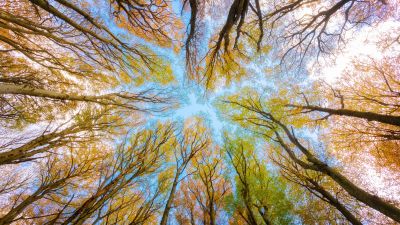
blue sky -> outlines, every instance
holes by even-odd
[[[185,52],[183,51],[176,53],[170,48],[163,48],[149,43],[136,37],[125,30],[118,28],[112,20],[106,15],[102,15],[107,21],[106,26],[121,37],[124,37],[128,42],[139,43],[149,47],[161,57],[168,61],[170,64],[174,73],[175,81],[165,86],[161,86],[156,83],[146,83],[142,86],[138,87],[133,84],[122,85],[122,90],[134,92],[144,89],[149,88],[166,89],[179,103],[180,107],[162,114],[158,114],[152,117],[148,120],[148,124],[150,125],[158,121],[172,120],[178,122],[183,122],[184,120],[194,116],[201,116],[213,131],[213,136],[218,140],[224,125],[218,112],[213,106],[213,102],[216,98],[216,95],[212,93],[206,96],[204,88],[192,81],[189,81],[185,73]],[[186,11],[181,12],[182,6],[180,1],[173,0],[173,6],[174,10],[177,15],[181,15],[182,20],[186,25],[189,18],[190,14]],[[206,49],[208,40],[205,40],[203,48]],[[209,28],[213,26],[213,24],[209,24]],[[184,28],[181,32],[185,32]]]
[[[169,111],[162,114],[158,114],[148,118],[148,127],[159,121],[173,121],[181,123],[187,119],[196,116],[202,117],[211,129],[213,133],[212,135],[215,141],[221,144],[223,130],[227,129],[231,131],[237,127],[223,118],[219,111],[215,108],[214,103],[220,100],[220,97],[226,94],[237,92],[241,87],[250,87],[268,95],[269,90],[274,89],[274,77],[268,75],[265,71],[266,67],[273,68],[275,62],[270,61],[265,55],[260,56],[247,65],[249,76],[243,81],[234,83],[229,86],[222,86],[213,91],[206,92],[203,86],[189,80],[185,70],[185,54],[184,49],[177,53],[171,48],[163,48],[147,42],[129,33],[128,31],[118,28],[112,20],[105,15],[101,15],[107,20],[106,26],[118,35],[126,39],[128,42],[142,44],[148,46],[159,56],[163,58],[170,63],[176,81],[164,86],[155,83],[147,82],[142,86],[138,87],[133,84],[121,85],[125,91],[136,92],[143,89],[150,88],[164,89],[171,93],[171,94],[179,104],[178,108]],[[203,52],[207,51],[208,45],[208,38],[219,23],[225,20],[225,16],[221,16],[219,20],[211,20],[206,18],[206,32],[204,40],[201,44],[201,48]],[[188,11],[181,11],[182,8],[181,1],[173,0],[173,7],[176,14],[180,16],[184,23],[186,29],[190,16]],[[184,28],[181,32],[187,32]]]

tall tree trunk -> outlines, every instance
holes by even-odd
[[[115,106],[129,109],[143,111],[147,110],[138,108],[135,104],[136,102],[159,103],[165,103],[169,100],[166,98],[151,94],[147,95],[145,91],[135,94],[131,93],[119,92],[100,95],[84,95],[76,93],[65,93],[37,88],[31,87],[27,85],[20,85],[5,83],[0,83],[0,95],[4,94],[8,94],[29,96],[59,100],[61,100],[87,102],[95,103],[101,105]]]
[[[22,162],[29,160],[33,156],[37,154],[45,152],[50,149],[62,143],[62,138],[66,135],[76,133],[84,129],[79,128],[75,125],[67,128],[63,130],[58,132],[54,132],[40,136],[28,142],[21,146],[6,152],[0,152],[0,165],[7,164]]]
[[[247,213],[248,217],[248,221],[250,225],[258,225],[254,214],[252,209],[251,208],[252,205],[250,201],[249,191],[247,185],[247,184],[244,185],[246,186],[245,189],[243,191],[243,198]]]
[[[1,218],[0,219],[0,225],[11,224],[16,217],[25,210],[25,208],[32,204],[34,202],[41,198],[38,194],[34,193],[34,194],[30,196],[23,201],[14,208],[13,208],[5,215]]]
[[[329,114],[336,115],[340,115],[359,118],[364,119],[371,121],[375,121],[387,124],[398,126],[400,126],[400,116],[385,115],[371,112],[364,112],[352,110],[344,109],[336,109],[326,108],[317,106],[307,105],[309,106],[293,105],[287,105],[287,106],[299,108],[303,109],[307,109],[321,112],[325,112]]]
[[[285,125],[274,119],[272,120],[284,129],[284,131],[292,143],[297,147],[307,156],[307,160],[312,164],[305,163],[298,159],[296,160],[303,163],[297,163],[305,169],[310,169],[318,171],[323,173],[327,175],[333,179],[337,183],[349,194],[355,198],[363,203],[387,216],[397,222],[400,222],[400,209],[377,196],[369,193],[364,190],[353,183],[344,176],[339,172],[329,166],[314,156],[312,154],[307,148],[303,146],[289,129]],[[279,142],[291,157],[291,159],[294,155],[293,151],[288,147],[280,137],[278,136]]]
[[[348,210],[347,209],[343,204],[339,202],[337,198],[335,198],[332,194],[327,191],[315,181],[310,181],[314,187],[312,189],[316,190],[318,192],[328,200],[329,204],[333,206],[339,211],[340,211],[343,216],[350,222],[354,225],[362,225],[362,223]]]
[[[55,91],[51,91],[43,89],[36,88],[30,87],[26,85],[20,85],[12,84],[0,83],[0,94],[16,94],[28,96],[33,96],[38,97],[55,99],[60,100],[82,101],[89,102],[94,102],[98,103],[99,97],[97,96],[89,96],[81,95],[73,93],[65,94],[67,93],[60,93]]]
[[[64,183],[67,179],[68,178],[63,178],[61,179],[49,184],[41,186],[32,194],[15,207],[11,209],[8,213],[1,218],[0,219],[0,225],[11,224],[16,217],[20,214],[30,205],[36,201],[42,198],[49,192],[57,188]]]
[[[327,166],[325,168],[321,168],[323,172],[324,172],[334,180],[352,196],[358,200],[373,208],[387,216],[400,223],[400,209],[377,196],[369,193],[360,188],[345,177],[342,174]]]
[[[89,217],[99,208],[100,208],[102,204],[114,196],[123,185],[130,182],[134,176],[127,180],[125,180],[121,183],[127,173],[132,172],[130,166],[127,170],[117,176],[111,181],[102,188],[97,190],[97,192],[85,201],[74,211],[72,215],[67,218],[61,225],[74,224],[81,224]],[[106,182],[108,181],[105,181],[102,183]]]
[[[262,207],[258,207],[258,211],[262,218],[265,224],[266,225],[271,225],[271,222],[268,216],[268,207],[264,206],[260,206]]]
[[[196,225],[195,218],[193,211],[195,209],[191,208],[190,211],[190,219],[191,225]]]
[[[209,206],[209,210],[210,216],[209,214],[210,220],[210,225],[216,225],[215,220],[215,212],[214,208],[213,201],[211,201]]]
[[[165,206],[160,224],[161,225],[166,225],[168,221],[169,213],[171,206],[173,202],[177,186],[179,177],[181,172],[181,169],[178,169],[173,181],[172,187],[169,194],[167,202]]]

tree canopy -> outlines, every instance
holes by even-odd
[[[0,224],[124,224],[197,225],[372,224],[383,225],[400,223],[400,2],[396,0],[233,0],[216,1],[191,0],[1,0],[0,5]]]

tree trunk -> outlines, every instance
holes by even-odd
[[[215,222],[215,212],[213,204],[213,202],[211,202],[209,208],[210,216],[209,214],[210,218],[210,225],[216,225]]]
[[[171,190],[166,204],[163,213],[162,218],[160,224],[161,225],[166,225],[168,221],[169,212],[171,208],[171,206],[173,202],[177,186],[179,177],[182,170],[178,169],[176,175],[175,175]]]
[[[370,207],[376,210],[389,217],[397,222],[400,222],[400,209],[394,205],[387,202],[381,198],[375,195],[369,193],[360,188],[349,180],[339,172],[338,172],[314,156],[307,148],[303,146],[289,129],[283,124],[277,120],[271,117],[271,120],[279,125],[284,131],[288,137],[290,141],[306,155],[309,162],[312,163],[311,166],[305,166],[309,164],[297,159],[299,161],[303,163],[297,163],[305,169],[310,169],[318,171],[323,173],[327,175],[333,179],[337,183],[349,194],[358,200],[364,203]],[[287,146],[279,136],[277,136],[281,144],[284,148],[288,154],[293,156],[293,151],[287,147]]]
[[[327,191],[315,181],[310,181],[314,187],[311,188],[315,190],[318,192],[328,200],[329,204],[333,206],[338,210],[339,210],[344,217],[350,222],[354,225],[362,225],[362,223],[341,203],[330,193]]]
[[[400,222],[400,209],[377,196],[369,193],[360,188],[349,180],[339,172],[338,172],[317,158],[311,155],[310,151],[300,144],[296,137],[294,137],[290,131],[285,126],[283,127],[291,142],[304,152],[307,156],[308,161],[312,163],[312,167],[305,166],[306,163],[298,164],[305,169],[310,169],[318,171],[324,173],[330,177],[352,196],[358,200],[364,203],[370,207],[380,212],[398,222]],[[293,154],[293,152],[289,153],[292,150],[286,149],[289,154]],[[284,141],[281,138],[280,141]]]
[[[325,112],[334,115],[340,115],[359,118],[368,120],[369,121],[375,121],[387,124],[398,126],[400,126],[400,116],[384,115],[376,113],[370,112],[362,112],[353,110],[343,109],[334,109],[315,106],[307,106],[293,105],[289,105],[287,106],[293,107],[312,110],[316,111]]]
[[[8,213],[1,218],[0,219],[0,225],[11,224],[16,217],[25,210],[26,206],[27,207],[34,202],[41,198],[40,196],[36,195],[35,194],[37,193],[35,193],[27,198],[17,206],[16,207],[11,209]]]
[[[20,214],[30,205],[36,201],[42,198],[49,192],[53,190],[63,184],[67,179],[68,178],[63,178],[61,179],[49,184],[41,186],[32,194],[15,207],[11,209],[8,213],[1,218],[0,219],[0,225],[11,224],[16,217]]]
[[[251,208],[251,206],[249,192],[247,185],[248,184],[243,184],[246,186],[245,189],[244,191],[243,189],[243,198],[246,209],[248,216],[248,221],[250,225],[258,225],[253,212]]]
[[[81,95],[73,93],[71,94],[61,93],[54,91],[52,91],[41,89],[30,87],[26,85],[21,85],[9,84],[1,83],[0,86],[0,94],[17,94],[22,95],[31,96],[61,100],[81,101],[90,102],[94,102],[98,103],[99,97],[95,96],[89,96]]]
[[[62,142],[62,137],[66,135],[76,133],[82,130],[75,125],[58,132],[54,132],[40,136],[28,142],[21,146],[6,152],[0,152],[0,165],[9,164],[27,161],[33,156],[37,154],[45,152],[50,149],[58,145]]]
[[[397,222],[400,222],[400,209],[377,196],[369,193],[360,188],[338,172],[331,168],[326,166],[323,171],[334,180],[352,196],[365,204],[389,217]]]
[[[265,224],[266,225],[271,225],[271,223],[268,217],[267,211],[268,213],[268,207],[264,206],[261,207],[258,207],[258,210]]]
[[[369,193],[360,188],[349,180],[339,172],[338,172],[311,154],[311,152],[301,144],[295,136],[289,130],[286,126],[279,122],[277,122],[284,130],[291,142],[295,145],[307,156],[307,160],[312,163],[312,167],[305,166],[306,163],[298,164],[305,169],[310,169],[318,171],[323,173],[327,175],[333,179],[337,183],[349,194],[358,200],[364,203],[374,209],[389,217],[397,222],[400,222],[400,209],[394,205],[387,202],[381,198],[375,195]],[[284,147],[289,154],[293,154],[292,150]],[[286,146],[282,139],[279,139],[279,142]]]

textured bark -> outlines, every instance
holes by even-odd
[[[215,216],[214,204],[212,200],[211,203],[209,205],[209,209],[210,225],[216,225]]]
[[[394,205],[387,202],[381,198],[375,195],[369,193],[360,188],[345,177],[341,174],[330,167],[326,166],[327,167],[321,170],[334,180],[352,196],[374,209],[378,211],[396,221],[400,223],[400,209]]]
[[[344,176],[341,173],[330,167],[325,163],[314,156],[310,150],[303,146],[295,136],[294,131],[290,131],[288,127],[275,118],[271,113],[266,112],[252,101],[250,105],[246,105],[236,102],[226,101],[226,103],[234,104],[259,114],[260,118],[270,125],[266,126],[275,130],[276,140],[283,148],[294,162],[302,167],[302,168],[311,170],[318,171],[330,177],[348,193],[348,194],[372,208],[378,211],[397,222],[400,222],[400,209],[394,205],[375,195],[371,194],[359,187]],[[282,128],[284,132],[292,144],[293,144],[303,153],[306,158],[307,162],[297,158],[293,151],[280,136],[277,129],[278,127]],[[365,114],[357,114],[361,119],[364,116],[369,116],[374,114],[363,113]],[[383,121],[390,122],[387,115]],[[375,115],[373,118],[383,118]]]

